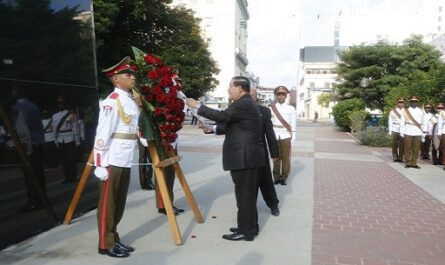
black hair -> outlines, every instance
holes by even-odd
[[[231,84],[234,86],[239,86],[246,92],[250,92],[250,81],[247,77],[241,76],[236,76],[231,79]]]

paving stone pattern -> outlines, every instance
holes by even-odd
[[[346,264],[369,265],[445,265],[445,205],[393,169],[386,162],[352,161],[325,159],[315,159],[314,194],[314,211],[313,216],[312,265],[335,265]],[[359,153],[370,153],[369,149],[352,142],[334,141],[328,144],[324,141],[315,142],[316,151],[345,153],[352,152],[362,149]]]

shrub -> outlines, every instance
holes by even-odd
[[[356,110],[358,111],[353,111],[349,114],[349,118],[351,123],[350,129],[351,127],[351,132],[356,132],[364,130],[366,123],[366,122],[369,118],[370,114],[367,112],[363,110]]]
[[[387,147],[391,146],[391,139],[389,135],[388,134],[386,127],[382,126],[378,126],[374,127],[368,127],[367,130],[360,131],[353,135],[360,141],[362,145],[377,147]]]
[[[365,104],[363,100],[358,98],[351,98],[353,99],[348,99],[340,102],[333,108],[333,112],[334,119],[337,125],[343,129],[343,130],[348,131],[350,130],[351,122],[349,118],[350,113],[357,110],[364,110],[365,108]]]

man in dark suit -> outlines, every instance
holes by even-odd
[[[238,211],[237,214],[237,220],[238,228],[231,228],[232,234],[223,235],[223,238],[229,240],[241,240],[252,241],[258,232],[258,217],[256,205],[258,190],[258,172],[260,168],[264,167],[265,161],[264,149],[261,138],[261,120],[260,113],[255,103],[249,94],[250,90],[250,81],[245,77],[237,76],[232,78],[228,92],[230,98],[234,102],[225,110],[219,111],[199,104],[195,99],[187,99],[186,104],[192,108],[198,108],[198,114],[211,120],[225,124],[225,138],[223,146],[223,170],[230,170],[235,187],[235,193]]]
[[[264,200],[266,204],[271,210],[272,215],[277,216],[280,214],[278,206],[279,201],[277,197],[276,191],[274,185],[269,160],[269,153],[272,158],[275,159],[279,157],[279,152],[278,143],[273,129],[273,125],[271,119],[271,111],[270,109],[259,104],[256,105],[260,111],[261,115],[261,132],[265,155],[265,166],[259,170],[258,185],[262,194]],[[257,92],[256,88],[251,88],[250,94],[254,101],[257,102]]]

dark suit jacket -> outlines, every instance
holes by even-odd
[[[262,167],[265,165],[265,158],[264,149],[261,138],[261,122],[260,113],[255,103],[248,93],[231,104],[226,110],[220,111],[202,105],[198,110],[198,114],[216,122],[225,124],[225,138],[223,146],[223,170],[233,170]]]
[[[273,129],[273,125],[271,119],[271,110],[268,108],[261,105],[257,105],[259,109],[261,114],[262,124],[261,132],[265,150],[266,152],[266,157],[268,157],[267,154],[267,148],[268,145],[270,156],[273,158],[277,158],[279,155],[279,149],[275,134]],[[267,146],[266,145],[266,139],[267,141]]]

